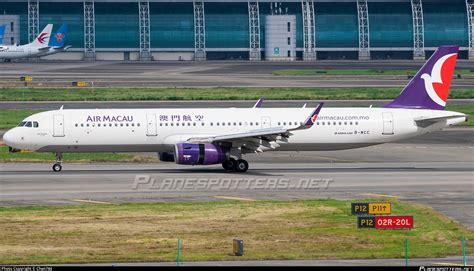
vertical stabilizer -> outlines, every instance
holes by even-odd
[[[393,101],[384,106],[388,108],[402,108],[425,109],[444,110],[448,96],[458,54],[459,46],[440,46],[434,53],[402,91]]]

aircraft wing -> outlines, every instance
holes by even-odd
[[[468,117],[468,115],[462,114],[458,115],[453,115],[440,117],[436,117],[432,118],[432,117],[416,119],[415,121],[417,126],[424,128],[439,122],[455,118]]]
[[[190,138],[185,142],[194,143],[231,143],[233,148],[240,148],[243,153],[262,152],[267,150],[274,149],[287,142],[289,137],[293,135],[292,131],[308,129],[311,128],[317,117],[324,103],[320,103],[312,112],[301,125],[295,128],[287,128],[281,127],[258,129],[243,133],[230,134],[207,137],[194,137]]]

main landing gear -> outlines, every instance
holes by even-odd
[[[248,162],[245,160],[241,159],[235,160],[234,158],[230,158],[230,159],[222,163],[223,168],[227,171],[245,172],[248,170],[249,166]]]
[[[56,162],[53,166],[52,168],[54,172],[60,172],[62,169],[62,153],[56,153]]]

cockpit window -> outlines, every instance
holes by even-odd
[[[32,127],[32,122],[30,121],[28,121],[25,126],[26,127]]]
[[[39,123],[35,121],[33,123],[33,127],[36,128],[40,127],[39,126]]]
[[[23,127],[26,123],[24,120],[23,122],[19,123],[17,127]]]

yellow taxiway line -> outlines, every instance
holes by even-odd
[[[116,203],[108,202],[98,201],[88,200],[78,199],[74,199],[71,201],[85,203],[101,204],[114,204]]]
[[[365,193],[361,195],[371,196],[378,197],[398,198],[400,198],[400,196],[389,195],[383,194],[369,193]]]
[[[246,201],[253,202],[258,200],[256,200],[247,198],[235,197],[219,196],[214,196],[214,198],[221,199],[233,200],[242,201]]]

